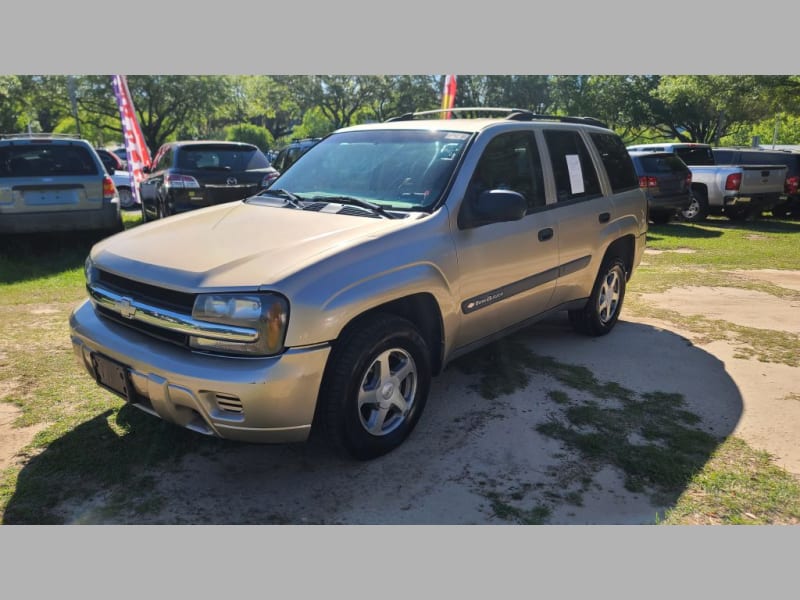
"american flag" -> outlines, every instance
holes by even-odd
[[[457,79],[456,75],[446,75],[444,85],[442,100],[442,111],[453,108],[456,92],[456,87]],[[452,116],[449,111],[444,113],[444,118],[448,119]]]
[[[112,75],[112,85],[118,105],[122,124],[124,143],[126,150],[127,168],[132,180],[132,192],[135,202],[139,203],[138,185],[144,177],[143,167],[150,166],[151,158],[135,113],[133,103],[128,86],[126,75]]]

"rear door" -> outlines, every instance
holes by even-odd
[[[103,205],[103,182],[105,171],[93,150],[83,143],[59,140],[20,140],[0,147],[0,211],[7,214],[99,210]]]
[[[597,169],[588,146],[580,131],[570,128],[544,129],[543,135],[553,173],[554,195],[548,202],[557,224],[557,236],[559,277],[553,300],[554,305],[588,297],[599,269],[603,251],[607,239],[616,237],[615,208],[610,197],[604,195]],[[632,175],[636,194],[642,194],[638,189],[638,180]],[[622,145],[621,151],[627,155]]]

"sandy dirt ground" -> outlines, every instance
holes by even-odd
[[[549,506],[548,524],[652,524],[668,506],[654,504],[649,496],[625,490],[623,473],[612,467],[586,465],[557,440],[543,435],[534,429],[556,408],[547,394],[557,386],[550,377],[534,376],[524,389],[489,401],[472,388],[476,378],[452,367],[434,380],[426,411],[407,442],[389,455],[366,463],[352,462],[330,456],[323,447],[313,444],[282,446],[238,445],[210,456],[188,455],[172,470],[155,473],[157,481],[151,496],[160,499],[157,511],[102,511],[110,499],[106,494],[60,508],[67,523],[455,524],[503,524],[511,521],[499,514],[492,498],[513,498],[517,507]],[[800,476],[800,398],[797,394],[800,369],[735,357],[735,348],[726,342],[695,344],[691,334],[659,320],[630,317],[623,308],[622,318],[611,335],[590,339],[573,334],[564,314],[534,326],[527,342],[533,352],[565,363],[586,366],[600,381],[613,381],[639,393],[657,391],[683,394],[687,409],[702,417],[702,428],[718,436],[738,435],[754,448],[769,451],[780,466]],[[753,327],[799,333],[798,303],[750,290],[696,287],[672,289],[663,294],[645,296],[648,303],[662,307],[689,306],[699,314]],[[0,460],[10,461],[29,436],[27,431],[10,429],[14,409],[0,403]],[[737,274],[800,291],[800,272],[762,270]],[[562,501],[571,488],[588,478],[592,482],[583,488],[580,503]]]

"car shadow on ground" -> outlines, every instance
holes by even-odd
[[[0,284],[8,284],[31,280],[64,272],[64,271],[82,267],[92,245],[104,238],[108,234],[97,232],[80,233],[12,234],[0,236]]]
[[[305,444],[267,446],[226,442],[179,429],[128,406],[107,411],[60,436],[20,471],[4,523],[246,524],[608,524],[653,523],[673,504],[720,443],[734,430],[742,412],[742,398],[720,360],[668,330],[622,320],[610,335],[594,339],[573,334],[561,315],[458,359],[434,380],[426,411],[409,439],[391,454],[365,463],[335,456],[317,439]]]

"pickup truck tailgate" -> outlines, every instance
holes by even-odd
[[[786,175],[786,167],[773,165],[748,165],[742,167],[742,181],[739,190],[742,195],[755,194],[770,194],[783,192]]]

